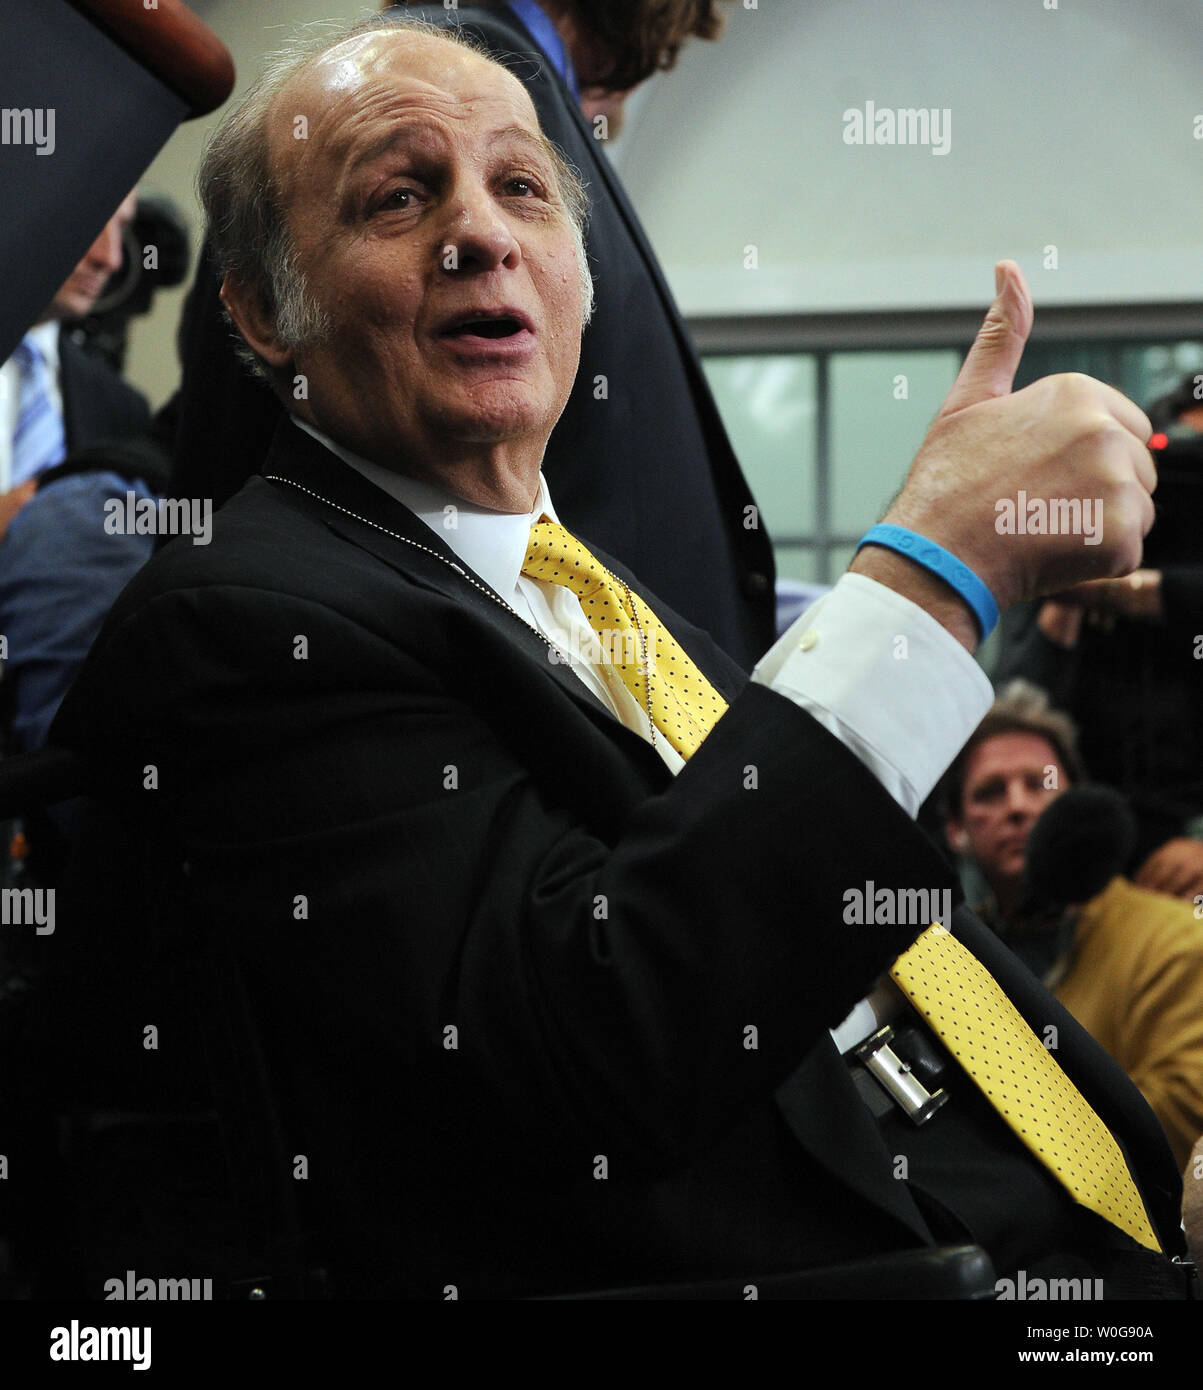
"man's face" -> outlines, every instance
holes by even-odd
[[[1068,787],[1068,778],[1051,744],[1042,736],[1025,733],[1005,733],[985,740],[970,753],[964,782],[961,817],[950,822],[947,833],[952,846],[975,860],[993,888],[1014,886],[1021,879],[1025,864],[1028,835],[1039,815]]]
[[[123,260],[123,232],[132,222],[136,212],[136,194],[132,191],[125,199],[55,296],[43,319],[73,319],[85,317],[99,298],[112,274],[121,268]]]
[[[280,359],[307,378],[308,400],[297,408],[334,439],[368,458],[438,478],[442,461],[477,446],[514,445],[537,461],[571,390],[579,356],[582,304],[573,230],[530,99],[517,79],[477,55],[432,38],[375,33],[342,43],[290,84],[273,106],[270,141],[301,271],[333,327],[322,341]],[[293,139],[299,115],[308,121],[307,139]]]

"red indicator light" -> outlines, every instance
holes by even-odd
[[[1153,435],[1149,441],[1148,446],[1151,450],[1162,450],[1166,448],[1169,442],[1167,434],[1159,432]]]

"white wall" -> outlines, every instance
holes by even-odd
[[[992,293],[991,263],[1002,255],[1017,258],[1031,280],[1038,304],[1130,303],[1203,298],[1203,140],[1194,139],[1194,123],[1203,113],[1203,7],[1198,0],[1095,0],[1015,0],[757,0],[734,0],[726,36],[718,43],[687,46],[678,69],[650,86],[614,155],[685,311],[699,314],[825,311],[980,305]],[[843,113],[872,99],[881,108],[949,108],[952,142],[946,157],[918,147],[856,147],[845,144]],[[1043,269],[1043,247],[1057,247],[1059,269]],[[746,245],[758,248],[759,270],[742,268]]]
[[[299,25],[316,20],[346,20],[379,7],[336,0],[190,0],[190,5],[231,51],[238,76],[234,99],[251,83],[262,57],[273,50]],[[174,391],[179,376],[175,334],[184,299],[192,279],[191,269],[187,281],[176,290],[157,293],[152,314],[133,322],[125,375],[158,406]],[[210,116],[181,126],[149,169],[140,186],[169,194],[181,207],[192,224],[194,257],[199,244],[202,219],[194,188],[195,173],[207,133],[220,121],[222,110]]]
[[[1203,140],[1194,139],[1194,119],[1203,113],[1203,4],[1196,0],[1063,0],[1047,11],[1048,0],[756,0],[732,0],[727,34],[718,44],[689,43],[676,71],[649,84],[632,103],[627,131],[612,152],[685,311],[693,313],[758,313],[981,306],[992,293],[991,263],[1003,255],[1017,258],[1031,278],[1038,303],[1132,303],[1203,298]],[[299,22],[363,13],[367,7],[331,0],[194,0],[193,6],[232,50],[243,90],[261,56]],[[879,107],[933,107],[951,110],[951,151],[944,157],[916,147],[852,147],[843,142],[843,112],[870,99]],[[159,295],[154,315],[134,328],[129,374],[158,404],[174,389],[174,334],[184,290]],[[174,196],[198,220],[191,182],[209,119],[182,127],[152,167],[145,181]],[[1043,247],[1057,246],[1059,269],[1043,269]],[[742,268],[747,245],[757,247],[759,269]]]

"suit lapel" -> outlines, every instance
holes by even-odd
[[[368,552],[409,581],[468,608],[510,644],[526,654],[562,692],[587,711],[602,728],[641,760],[649,754],[655,766],[666,772],[662,761],[644,740],[623,725],[574,673],[568,664],[552,660],[549,645],[528,623],[507,607],[486,582],[463,562],[438,534],[401,503],[349,466],[307,433],[286,420],[280,424],[261,474],[303,507],[317,511],[326,527],[343,541]]]

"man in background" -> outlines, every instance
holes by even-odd
[[[6,511],[6,522],[32,493],[31,482],[76,450],[106,439],[144,431],[150,419],[145,399],[102,362],[85,352],[65,330],[63,324],[89,315],[111,277],[123,264],[123,233],[135,218],[136,194],[131,191],[107,223],[44,312],[0,370],[0,507]]]
[[[674,65],[681,46],[690,38],[716,39],[725,17],[715,0],[494,0],[448,12],[440,5],[408,5],[407,11],[466,33],[524,82],[544,132],[582,174],[590,200],[586,248],[596,284],[595,310],[582,340],[580,368],[569,401],[549,441],[544,469],[563,520],[633,568],[643,582],[682,616],[707,631],[748,671],[775,637],[774,560],[767,536],[662,270],[604,150],[621,125],[623,102],[643,82]],[[671,529],[655,520],[668,514],[680,519]]]
[[[136,192],[130,191],[38,320],[0,370],[0,491],[0,631],[5,634],[3,722],[7,745],[15,751],[38,747],[113,598],[151,553],[151,537],[108,534],[104,525],[103,502],[132,488],[140,498],[151,495],[141,478],[163,485],[158,452],[143,440],[151,422],[146,399],[106,363],[74,342],[65,325],[88,316],[123,263],[125,234],[137,211]]]
[[[1013,678],[1024,678],[1047,691],[1054,705],[1070,714],[1078,727],[1083,756],[1095,779],[1122,792],[1137,818],[1137,842],[1128,873],[1140,887],[1193,901],[1203,890],[1203,644],[1203,568],[1198,561],[1198,536],[1203,517],[1203,404],[1196,398],[1203,376],[1188,375],[1174,392],[1148,406],[1157,431],[1150,443],[1158,473],[1156,521],[1146,540],[1142,567],[1125,577],[1090,582],[1012,610],[1003,618],[999,659],[994,678],[999,689]]]
[[[1017,680],[1003,692],[951,767],[945,785],[948,843],[983,876],[991,897],[977,910],[1074,1016],[1130,1075],[1162,1123],[1180,1165],[1203,1130],[1203,924],[1188,904],[1142,888],[1118,874],[1090,901],[1037,921],[1025,901],[1028,840],[1037,819],[1054,800],[1085,778],[1070,717],[1051,708],[1043,691]]]

